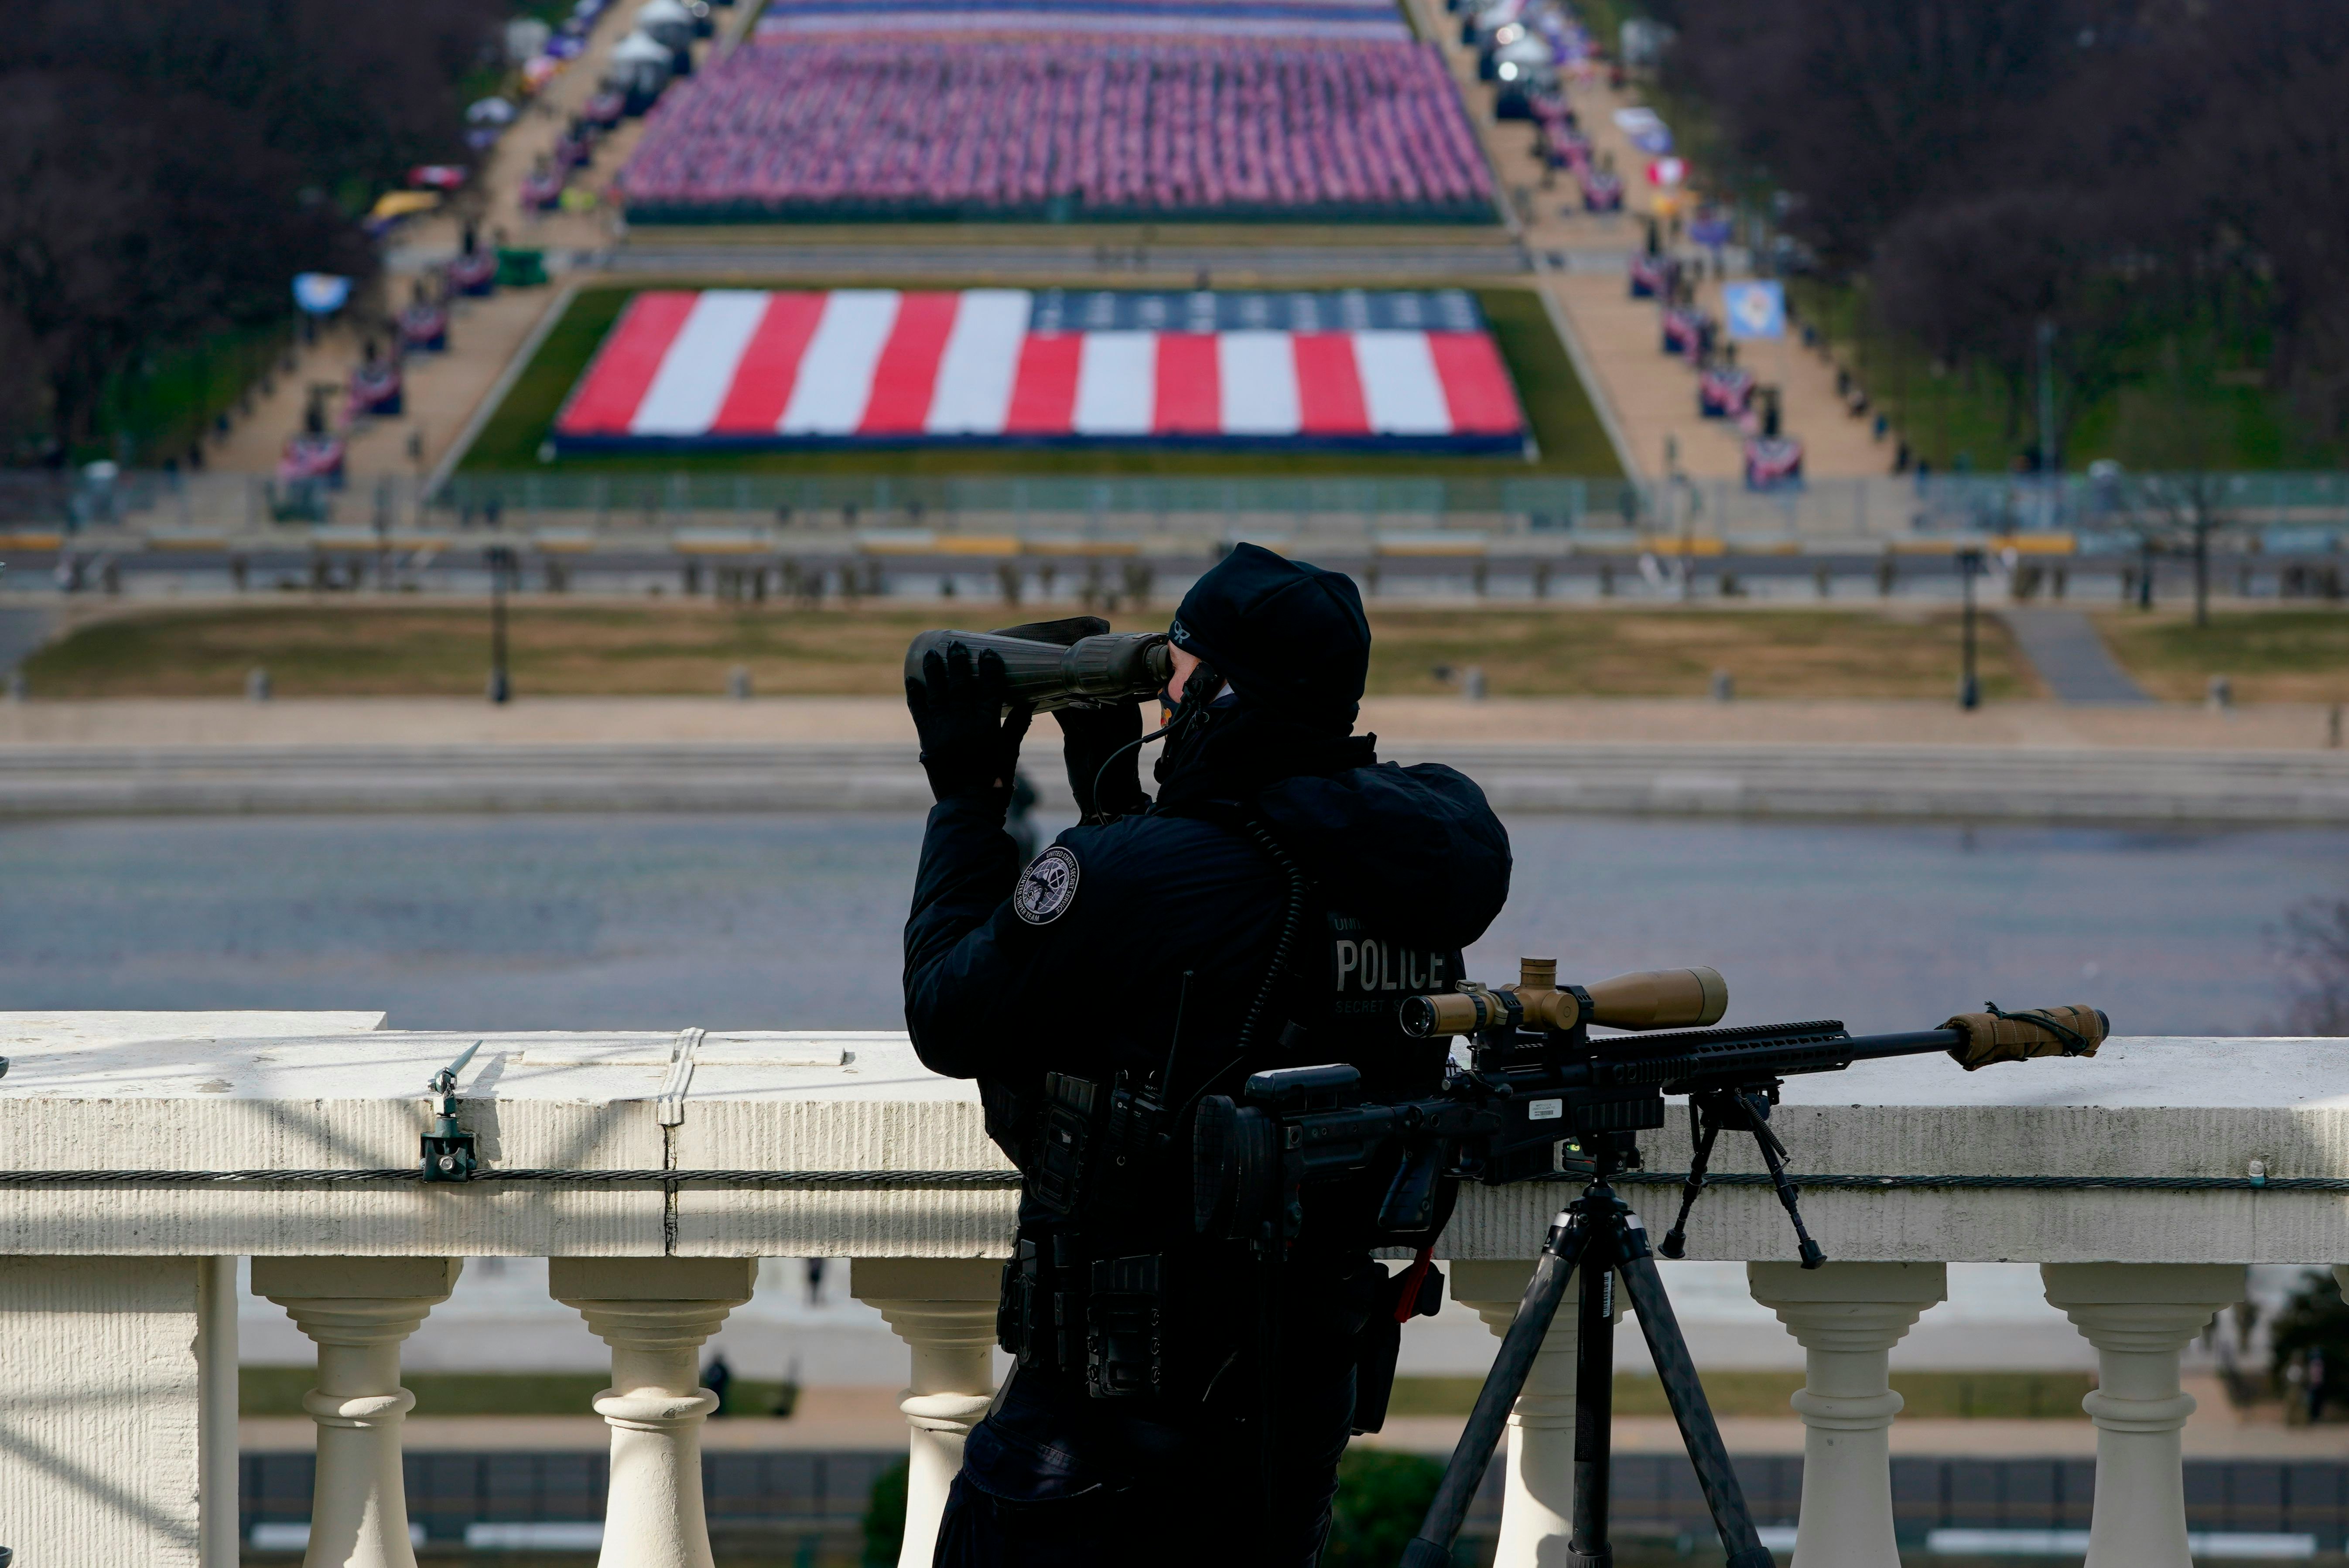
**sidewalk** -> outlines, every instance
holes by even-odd
[[[1460,44],[1460,21],[1426,0],[1412,0],[1422,32],[1440,42],[1505,199],[1525,192],[1532,215],[1519,229],[1526,247],[1539,259],[1560,253],[1573,270],[1547,272],[1546,286],[1561,306],[1601,383],[1591,393],[1612,406],[1640,476],[1661,474],[1667,437],[1677,442],[1679,467],[1694,480],[1733,479],[1742,476],[1742,438],[1727,422],[1703,419],[1696,411],[1696,375],[1687,362],[1662,355],[1658,303],[1630,298],[1622,264],[1604,264],[1610,254],[1625,263],[1642,244],[1655,191],[1643,178],[1651,157],[1632,147],[1612,119],[1617,110],[1643,101],[1636,83],[1618,93],[1598,78],[1568,85],[1568,97],[1584,131],[1626,182],[1626,211],[1619,215],[1581,213],[1578,189],[1564,170],[1547,191],[1530,123],[1492,119],[1493,88],[1476,78],[1476,54]],[[1742,345],[1741,357],[1762,383],[1781,387],[1785,430],[1806,441],[1806,476],[1815,479],[1877,476],[1890,471],[1891,448],[1870,438],[1870,421],[1850,416],[1836,395],[1834,365],[1792,343]],[[1699,304],[1720,316],[1720,279],[1699,285]]]
[[[1768,747],[1977,747],[1989,749],[2150,748],[2207,753],[2325,750],[2328,709],[2318,704],[2262,705],[2214,713],[2199,705],[2071,706],[2050,702],[1997,703],[1969,715],[1943,702],[1684,699],[1374,697],[1365,703],[1358,727],[1390,746],[1613,744]],[[481,747],[567,745],[652,746],[685,743],[914,745],[903,702],[894,697],[609,697],[523,698],[500,708],[472,698],[283,699],[258,704],[235,699],[127,699],[0,703],[0,747]],[[1053,738],[1050,722],[1040,722],[1033,745]]]
[[[2021,649],[2057,699],[2068,703],[2100,704],[2141,704],[2153,701],[2107,648],[2086,613],[2073,610],[2016,606],[1999,612]]]

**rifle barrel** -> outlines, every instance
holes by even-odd
[[[1962,1044],[1965,1037],[1961,1030],[1944,1028],[1930,1030],[1859,1037],[1845,1043],[1845,1047],[1852,1060],[1877,1059],[1950,1051]]]
[[[1840,1070],[1855,1061],[1945,1052],[1961,1044],[1963,1037],[1957,1030],[1942,1029],[1874,1036],[1773,1041],[1765,1037],[1736,1045],[1607,1064],[1607,1076],[1614,1081],[1661,1084],[1671,1093],[1709,1083],[1734,1083],[1762,1078]]]

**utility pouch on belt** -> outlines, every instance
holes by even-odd
[[[1044,1077],[1045,1102],[1032,1156],[1026,1171],[1029,1195],[1057,1214],[1074,1216],[1083,1202],[1095,1138],[1097,1109],[1102,1098],[1097,1084],[1067,1075],[1048,1072]]]
[[[1022,1364],[1072,1370],[1084,1364],[1085,1295],[1077,1238],[1060,1231],[1021,1236],[1005,1267],[997,1321],[997,1343]]]
[[[1110,1097],[1107,1119],[1107,1134],[1102,1153],[1108,1163],[1106,1179],[1114,1185],[1139,1177],[1148,1169],[1152,1157],[1162,1151],[1164,1109],[1151,1089],[1133,1088],[1123,1074]]]
[[[1034,1320],[1035,1305],[1044,1292],[1040,1250],[1036,1241],[1023,1237],[1017,1242],[1013,1255],[1005,1263],[997,1316],[997,1344],[1017,1360],[1025,1365],[1032,1359],[1030,1327]]]
[[[1085,1311],[1085,1378],[1088,1394],[1101,1399],[1160,1394],[1164,1382],[1165,1264],[1159,1254],[1097,1260],[1091,1264],[1090,1291]]]

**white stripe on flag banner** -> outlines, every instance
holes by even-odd
[[[1083,334],[1072,422],[1073,432],[1081,435],[1147,435],[1152,431],[1155,408],[1156,333],[1145,331],[1101,331]]]
[[[1025,290],[969,290],[960,295],[957,315],[942,356],[925,428],[928,433],[941,435],[995,435],[1003,431],[1031,311],[1031,295]]]
[[[761,291],[707,290],[699,294],[629,422],[630,434],[650,436],[697,436],[709,429],[728,393],[745,350],[765,314],[770,296]]]
[[[1373,433],[1407,435],[1450,434],[1452,428],[1448,404],[1423,331],[1371,329],[1352,333],[1356,358],[1363,387],[1368,422]]]
[[[901,297],[895,290],[838,290],[828,294],[822,318],[807,346],[779,428],[785,434],[844,435],[854,433],[863,420],[877,362],[895,324]]]
[[[1300,428],[1300,409],[1292,335],[1278,331],[1232,331],[1217,335],[1221,430],[1228,435],[1291,436]]]

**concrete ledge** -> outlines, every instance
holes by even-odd
[[[175,1032],[170,1015],[117,1015],[109,1029],[72,1028],[70,1016],[0,1015],[0,1170],[277,1170],[412,1166],[429,1116],[425,1078],[478,1037],[483,1044],[460,1086],[460,1117],[491,1167],[932,1172],[1007,1169],[985,1133],[975,1086],[927,1073],[902,1035],[746,1034],[705,1037],[678,1126],[656,1121],[673,1034],[295,1033],[300,1015],[264,1016],[251,1031]],[[1789,1079],[1775,1121],[1799,1174],[2045,1176],[2044,1187],[1811,1189],[1804,1209],[1828,1256],[1850,1262],[2324,1263],[2349,1256],[2349,1195],[2309,1189],[2112,1190],[2064,1185],[2072,1178],[2243,1178],[2259,1160],[2270,1178],[2349,1178],[2349,1100],[2335,1040],[2116,1037],[2094,1059],[2031,1061],[1968,1074],[1936,1055]],[[1008,1189],[685,1187],[667,1209],[657,1188],[583,1191],[529,1182],[493,1186],[0,1186],[0,1254],[197,1255],[991,1258],[1008,1251],[1017,1193]],[[1437,1254],[1455,1261],[1531,1257],[1569,1186],[1467,1187]],[[1783,1212],[1765,1186],[1714,1190],[1697,1207],[1687,1250],[1697,1260],[1782,1260],[1791,1249]],[[1689,1152],[1683,1119],[1642,1139],[1651,1170],[1683,1170]],[[1751,1147],[1724,1140],[1716,1170],[1758,1171]],[[1661,1223],[1675,1190],[1626,1189]],[[890,1271],[861,1262],[860,1295]],[[992,1274],[973,1264],[974,1291]]]
[[[1504,811],[1819,819],[1951,820],[2082,824],[2323,825],[2349,824],[2349,753],[1899,746],[1505,745],[1416,743],[1387,746],[1386,754],[1404,762],[1440,760],[1469,773]],[[509,811],[926,811],[931,798],[909,745],[704,743],[616,745],[27,747],[0,749],[0,816],[190,813]],[[1028,769],[1050,806],[1066,808],[1068,792],[1054,758],[1038,756]]]

